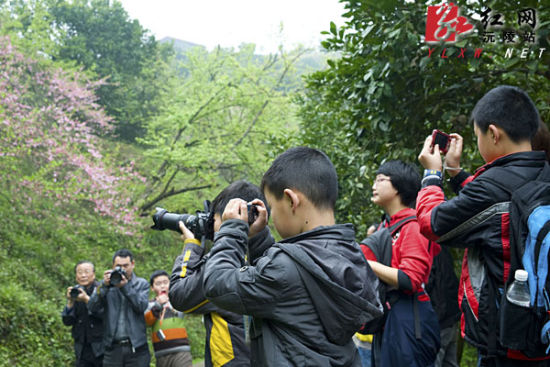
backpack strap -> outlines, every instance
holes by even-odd
[[[550,231],[550,220],[549,220],[545,222],[545,223],[541,228],[537,236],[535,247],[535,265],[536,269],[534,270],[538,273],[538,265],[539,261],[538,261],[542,243],[547,235]]]
[[[416,216],[413,215],[402,219],[396,223],[391,226],[387,227],[387,228],[393,237],[401,227],[405,224],[411,221],[416,220],[417,220]]]

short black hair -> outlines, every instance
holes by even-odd
[[[477,103],[472,112],[471,118],[478,127],[482,133],[486,133],[490,124],[494,124],[503,129],[513,142],[517,143],[526,140],[531,141],[539,126],[539,113],[535,105],[526,92],[519,88],[514,86],[502,85],[491,90],[482,97]]]
[[[334,210],[336,201],[338,197],[338,180],[336,171],[332,163],[326,154],[319,150],[307,147],[295,147],[289,149],[277,157],[262,178],[261,187],[263,193],[267,188],[278,200],[282,199],[285,189],[295,189],[301,192],[318,208],[329,208]]]
[[[159,277],[160,276],[166,276],[169,278],[170,278],[168,273],[166,271],[162,270],[156,270],[151,274],[150,279],[150,285],[152,286],[154,282],[155,278]]]
[[[133,261],[133,255],[131,251],[127,249],[119,249],[121,250],[117,250],[113,256],[112,260],[114,264],[114,261],[116,257],[120,257],[124,258],[126,257],[130,257],[130,261]]]
[[[416,204],[416,197],[421,188],[421,178],[417,168],[411,164],[398,160],[391,160],[382,164],[377,170],[376,174],[382,174],[390,177],[392,186],[396,189],[401,200],[402,204],[410,208],[414,208]]]
[[[270,210],[267,204],[267,202],[263,193],[258,186],[244,180],[238,180],[228,186],[219,193],[211,203],[211,210],[212,216],[217,213],[221,216],[224,211],[226,206],[231,199],[238,198],[249,202],[257,198],[263,201],[266,206],[269,216]]]
[[[84,264],[91,264],[94,272],[95,272],[95,266],[92,261],[86,260],[81,260],[83,261],[79,261],[74,267],[74,270],[76,274],[76,270],[79,265]]]

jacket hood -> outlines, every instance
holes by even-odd
[[[288,239],[275,245],[296,261],[299,265],[298,269],[319,316],[328,339],[335,344],[342,345],[348,343],[352,336],[365,323],[377,317],[382,315],[382,307],[376,291],[378,279],[368,264],[359,246],[355,241],[355,233],[351,224],[345,224],[317,228]]]

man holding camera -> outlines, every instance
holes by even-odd
[[[132,253],[128,249],[117,250],[113,257],[113,268],[105,271],[103,280],[96,289],[89,300],[88,307],[91,312],[104,308],[105,312],[105,331],[103,339],[105,347],[104,366],[109,367],[119,366],[148,367],[150,362],[150,356],[147,339],[144,313],[148,305],[149,284],[145,279],[137,277],[133,272],[135,264]]]
[[[185,313],[203,314],[204,324],[206,329],[205,358],[204,366],[209,367],[244,367],[251,366],[249,344],[247,337],[248,329],[245,333],[245,323],[249,321],[250,317],[225,310],[208,301],[204,295],[203,285],[205,265],[209,260],[209,254],[206,250],[204,244],[194,237],[201,237],[199,233],[192,232],[181,222],[180,229],[183,235],[184,245],[182,254],[176,258],[171,276],[169,294],[170,301],[174,308]],[[231,199],[240,198],[248,202],[258,198],[265,203],[265,198],[260,188],[242,179],[231,184],[219,193],[213,201],[206,226],[208,232],[207,236],[212,238],[221,226],[221,216],[227,204]],[[274,242],[268,227],[249,240],[247,260],[243,259],[243,266],[245,261],[254,263]]]
[[[95,271],[93,263],[89,261],[79,261],[75,267],[75,272],[77,284],[73,287],[68,287],[66,293],[67,303],[61,314],[63,323],[67,326],[72,326],[72,336],[74,340],[74,345],[77,367],[102,367],[104,348],[102,341],[103,333],[103,308],[99,308],[96,312],[89,312],[87,306],[89,299],[98,283],[95,279]]]

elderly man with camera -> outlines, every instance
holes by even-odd
[[[102,340],[103,336],[103,309],[99,308],[94,312],[89,312],[87,304],[94,290],[98,284],[95,278],[95,271],[93,263],[89,261],[79,261],[75,267],[75,273],[77,285],[67,288],[66,295],[67,299],[67,303],[61,314],[63,323],[67,326],[72,326],[72,336],[74,340],[74,345],[76,361],[75,365],[78,367],[101,367],[103,362],[103,357],[104,349]]]
[[[150,362],[150,355],[147,340],[145,320],[143,315],[148,306],[149,284],[145,279],[137,277],[133,272],[135,264],[132,253],[128,249],[117,250],[113,256],[113,268],[105,271],[103,279],[92,295],[88,303],[88,307],[91,312],[104,308],[105,315],[104,320],[104,327],[105,331],[103,339],[105,347],[103,366],[108,367],[122,366],[143,367],[148,367]]]

